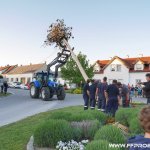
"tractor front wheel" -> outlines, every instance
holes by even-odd
[[[36,87],[35,86],[33,82],[30,86],[30,94],[31,98],[39,98],[39,89]]]
[[[60,88],[59,90],[58,88],[57,96],[58,100],[64,100],[66,95],[64,88]]]
[[[44,101],[48,101],[50,98],[50,91],[48,87],[42,87],[41,92],[41,97]]]

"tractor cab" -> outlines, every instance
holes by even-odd
[[[33,82],[36,84],[38,82],[40,87],[43,86],[54,86],[52,85],[57,84],[56,79],[54,79],[54,74],[53,73],[49,73],[45,72],[41,71],[43,72],[37,72],[33,78]]]
[[[37,98],[41,97],[44,100],[48,100],[54,96],[55,95],[57,95],[57,98],[60,100],[64,100],[65,96],[65,92],[63,87],[59,84],[57,83],[53,73],[49,73],[45,72],[41,71],[43,72],[37,72],[33,78],[33,82],[30,83],[30,96],[33,98]]]

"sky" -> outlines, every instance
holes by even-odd
[[[92,63],[99,59],[109,59],[114,56],[125,57],[139,57],[141,53],[144,56],[150,56],[150,0],[12,0],[0,0],[0,66],[17,64],[22,65],[33,63],[41,63],[47,61],[48,64],[56,56],[59,49],[54,48],[54,46],[43,46],[44,41],[46,38],[48,28],[50,24],[56,21],[56,19],[64,19],[67,26],[73,26],[73,34],[75,38],[69,41],[72,47],[76,47],[74,51],[76,54],[80,51],[85,54],[90,61]]]

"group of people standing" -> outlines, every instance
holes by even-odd
[[[131,88],[129,84],[130,93],[131,97],[144,97],[145,96],[144,93],[142,86],[139,84],[135,85],[137,86],[132,85]]]
[[[90,107],[91,109],[95,109],[96,103],[97,103],[98,110],[105,112],[113,116],[115,116],[115,112],[117,111],[119,105],[122,105],[122,107],[129,107],[130,99],[130,95],[131,89],[127,86],[129,85],[122,84],[121,82],[117,82],[117,80],[113,80],[112,84],[110,84],[108,85],[107,81],[107,77],[104,77],[102,82],[98,82],[92,79],[88,79],[86,83],[84,84],[83,91],[84,106],[84,110],[86,110]],[[143,89],[143,90],[145,94],[148,99],[147,103],[150,103],[150,94],[149,96],[150,90],[150,74],[147,74],[146,76],[147,82],[143,83],[138,83],[145,85]]]

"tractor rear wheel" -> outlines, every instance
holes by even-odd
[[[33,82],[30,86],[30,94],[31,98],[39,98],[39,89],[36,87],[35,86]]]
[[[64,88],[62,88],[58,89],[58,91],[57,96],[58,100],[64,100],[66,95]]]
[[[42,87],[41,92],[41,97],[44,101],[48,101],[50,98],[50,91],[48,87]]]

